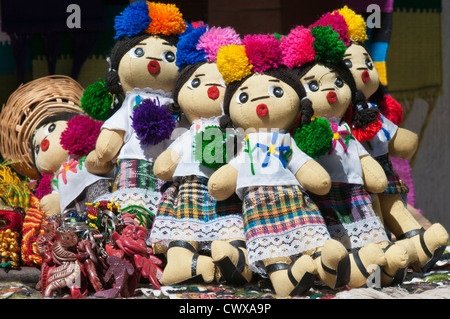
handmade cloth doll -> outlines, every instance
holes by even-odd
[[[210,27],[197,23],[189,26],[179,40],[176,63],[179,67],[180,73],[175,86],[174,95],[175,106],[181,109],[191,125],[189,129],[181,135],[157,158],[154,168],[155,175],[161,179],[174,182],[166,192],[159,206],[157,215],[150,235],[152,243],[167,248],[167,264],[163,273],[162,281],[164,285],[182,282],[193,277],[201,276],[203,281],[210,282],[214,280],[217,266],[223,278],[233,284],[244,284],[250,281],[252,273],[248,270],[241,212],[242,203],[237,197],[224,201],[217,201],[208,192],[208,180],[216,168],[224,164],[226,152],[223,147],[223,135],[219,125],[219,119],[222,114],[222,104],[225,92],[225,84],[215,62],[217,51],[222,45],[241,44],[240,36],[231,28]],[[208,134],[215,134],[219,154],[215,160],[208,161],[208,144],[204,147],[205,142],[211,141]],[[199,254],[199,250],[210,251],[211,257],[204,254]]]
[[[85,158],[94,148],[102,122],[93,120],[86,115],[79,115],[72,113],[65,113],[58,116],[50,117],[41,122],[32,137],[30,144],[33,150],[33,158],[37,171],[41,173],[42,177],[34,191],[41,200],[41,207],[46,213],[47,217],[72,209],[81,214],[86,207],[84,203],[94,201],[99,197],[109,192],[110,177],[97,175],[88,172],[84,164]],[[112,170],[112,165],[105,163],[105,169]]]
[[[358,139],[367,151],[383,168],[388,178],[388,186],[384,192],[374,195],[374,202],[379,201],[380,214],[385,225],[396,237],[399,245],[404,245],[408,250],[411,266],[417,271],[427,272],[441,256],[444,251],[448,241],[448,234],[441,224],[437,223],[425,231],[408,210],[403,200],[409,191],[408,187],[399,177],[390,160],[390,156],[408,159],[415,153],[418,143],[418,138],[416,134],[399,126],[402,120],[402,106],[392,98],[380,81],[380,77],[369,52],[363,42],[367,40],[366,25],[363,18],[347,7],[323,15],[317,24],[328,24],[340,33],[342,38],[349,39],[345,43],[347,47],[344,57],[344,62],[351,72],[356,84],[357,89],[364,93],[365,98],[370,101],[369,106],[376,108],[380,112],[377,117],[372,117],[368,124],[354,119],[359,117],[360,107],[356,105],[349,109],[346,116],[356,139]],[[401,239],[405,238],[411,238],[407,241]]]
[[[331,239],[323,219],[317,207],[303,191],[307,189],[318,194],[326,194],[330,186],[329,176],[323,168],[299,149],[287,131],[299,115],[301,109],[308,109],[308,101],[304,99],[305,91],[296,78],[294,73],[282,64],[280,42],[272,35],[246,35],[243,40],[243,45],[223,46],[218,54],[217,61],[218,67],[227,85],[224,103],[224,111],[230,118],[234,127],[245,132],[244,147],[230,162],[217,170],[211,177],[208,184],[209,192],[218,200],[226,199],[236,193],[243,201],[243,212],[245,234],[250,270],[269,278],[278,296],[301,294],[309,290],[316,275],[325,283],[333,288],[347,285],[349,274],[349,261],[347,251],[343,245]],[[313,261],[312,254],[317,254],[317,258]]]
[[[329,143],[327,151],[316,154],[316,159],[327,171],[331,177],[332,185],[329,193],[318,195],[312,193],[311,197],[317,204],[324,218],[332,237],[340,241],[347,249],[351,250],[351,275],[349,287],[357,287],[364,285],[371,272],[375,271],[372,265],[382,266],[383,272],[381,277],[383,285],[389,285],[397,272],[403,273],[408,261],[407,251],[402,246],[390,244],[382,222],[373,209],[369,192],[383,192],[387,185],[386,177],[381,167],[353,136],[350,127],[343,119],[344,115],[351,103],[361,103],[365,101],[361,93],[357,91],[353,78],[343,62],[345,47],[338,34],[331,27],[318,25],[311,28],[297,27],[291,30],[290,34],[282,40],[284,61],[288,66],[297,70],[299,79],[312,103],[314,117],[310,125],[317,125],[317,122],[326,120],[329,122],[327,138]],[[314,144],[318,139],[314,138],[304,141],[298,141],[302,149],[309,147],[308,143]]]
[[[109,59],[110,67],[104,82],[95,83],[83,97],[82,108],[94,118],[105,120],[94,151],[90,153],[86,160],[86,165],[89,171],[99,173],[98,164],[118,160],[112,189],[113,193],[99,199],[118,202],[123,212],[139,213],[144,221],[142,226],[150,227],[160,198],[161,181],[154,177],[153,164],[158,155],[170,145],[170,136],[177,123],[177,119],[170,111],[173,101],[172,93],[177,75],[176,56],[178,35],[185,31],[186,25],[179,10],[175,5],[142,1],[138,1],[129,5],[115,20],[116,40]]]

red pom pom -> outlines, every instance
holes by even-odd
[[[372,123],[365,128],[364,129],[357,127],[352,127],[352,133],[355,138],[360,142],[364,141],[368,141],[372,140],[377,133],[382,129],[382,123],[380,119],[380,115],[378,115],[378,120]]]
[[[380,103],[380,108],[382,116],[383,115],[389,120],[393,123],[398,126],[400,125],[402,121],[403,111],[401,104],[396,101],[391,95],[385,95],[383,99]]]
[[[94,120],[88,116],[84,115],[78,115],[69,120],[67,124],[67,128],[63,131],[60,138],[60,142],[63,148],[68,151],[70,155],[77,155],[82,156],[86,155],[95,148],[96,142],[99,135],[102,124],[101,121]]]

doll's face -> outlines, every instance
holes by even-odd
[[[357,88],[363,92],[366,98],[368,98],[373,95],[379,86],[379,75],[375,67],[373,62],[365,48],[362,46],[354,43],[348,47],[345,53],[344,57],[344,61],[346,65],[350,70],[356,83]]]
[[[67,120],[60,120],[43,125],[36,130],[32,140],[32,144],[36,166],[38,171],[43,174],[54,174],[68,158],[68,151],[63,149],[60,143],[60,138],[61,134],[67,127]]]
[[[339,75],[330,69],[320,64],[317,64],[309,70],[300,80],[306,91],[308,97],[312,103],[315,116],[320,117],[330,118],[334,117],[341,118],[344,114],[350,104],[352,95],[350,87],[339,77]]]
[[[165,40],[155,36],[150,36],[139,43],[123,56],[119,65],[118,72],[122,86],[125,92],[133,90],[135,88],[144,88],[148,87],[154,89],[162,89],[167,92],[172,92],[174,88],[175,83],[178,73],[178,69],[175,63],[176,57],[176,47],[170,44]]]
[[[230,101],[230,116],[235,126],[246,130],[250,128],[258,129],[289,129],[299,113],[300,105],[300,99],[297,93],[292,87],[278,79],[268,75],[255,73],[245,81],[241,85],[236,91]]]
[[[215,116],[220,116],[222,113],[222,104],[225,92],[225,83],[215,63],[205,63],[198,67],[180,90],[178,97],[178,103],[187,118],[191,123],[196,120],[202,118],[209,118]]]

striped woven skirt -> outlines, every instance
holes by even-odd
[[[117,167],[111,194],[99,197],[97,201],[105,200],[112,201],[119,204],[122,212],[126,212],[132,214],[137,214],[136,220],[143,226],[150,229],[154,219],[161,196],[160,191],[163,182],[155,177],[153,171],[153,163],[144,160],[130,159],[122,159],[117,161]]]
[[[371,196],[360,184],[332,183],[330,192],[326,195],[322,196],[311,194],[311,197],[320,209],[332,238],[338,240],[348,249],[350,249],[362,247],[369,243],[376,243],[388,240],[383,224],[373,209]]]
[[[243,202],[243,212],[246,242],[250,267],[253,271],[265,275],[265,269],[262,262],[266,258],[281,257],[295,257],[308,250],[322,246],[330,237],[323,218],[316,205],[306,196],[302,192],[299,186],[295,185],[285,186],[252,186],[245,190]]]
[[[171,240],[195,241],[199,243],[199,248],[209,250],[211,242],[215,240],[238,239],[244,240],[243,222],[241,213],[242,211],[242,203],[236,195],[224,201],[218,201],[211,196],[208,191],[207,178],[192,175],[183,177],[178,181],[173,183],[166,191],[161,199],[156,217],[150,235],[149,243],[154,244],[160,244],[167,247]]]
[[[374,158],[382,167],[387,177],[388,181],[388,186],[386,190],[381,194],[398,194],[403,195],[408,194],[409,190],[408,186],[401,180],[398,174],[393,167],[388,154],[386,154]]]

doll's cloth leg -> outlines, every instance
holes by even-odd
[[[156,213],[161,196],[159,189],[162,182],[157,179],[153,173],[153,163],[144,160],[128,159],[123,159],[118,161],[118,166],[116,170],[115,177],[112,188],[112,193],[99,197],[96,201],[104,200],[113,201],[119,204],[122,212],[127,212],[131,214],[137,213],[136,219],[139,224],[150,229]]]
[[[304,252],[323,246],[330,237],[323,219],[315,204],[303,195],[299,186],[295,185],[286,186],[253,186],[246,189],[244,197],[243,211],[246,241],[249,260],[251,270],[263,275],[267,274],[263,261],[272,258],[287,258],[298,256]]]

